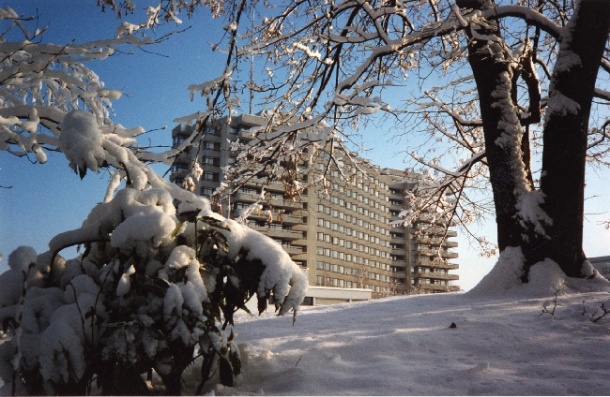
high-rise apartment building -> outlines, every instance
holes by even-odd
[[[458,255],[449,249],[457,247],[457,243],[448,239],[457,236],[456,232],[440,224],[429,223],[422,215],[411,227],[394,226],[390,224],[407,205],[404,192],[421,183],[421,175],[413,172],[382,168],[363,159],[364,172],[356,172],[350,180],[340,178],[338,169],[325,169],[329,163],[321,161],[315,167],[333,176],[325,193],[315,189],[306,189],[298,199],[287,197],[283,183],[253,178],[224,200],[221,207],[224,217],[236,218],[254,203],[259,203],[258,210],[251,213],[246,222],[249,226],[276,240],[308,275],[310,286],[371,289],[374,297],[405,293],[424,293],[457,291],[458,276],[449,272],[458,268],[457,264],[450,262]],[[201,195],[210,196],[225,180],[223,167],[235,161],[229,147],[231,141],[252,139],[250,128],[265,124],[263,117],[245,114],[206,128],[201,146],[181,155],[172,168],[171,180],[176,183],[182,183],[197,155],[204,172],[196,187]],[[179,125],[172,130],[173,144],[178,145],[193,132],[191,126]]]

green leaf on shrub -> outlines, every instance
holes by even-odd
[[[215,242],[218,247],[218,249],[224,252],[229,252],[229,245],[226,237],[222,234],[216,231],[212,231],[211,233],[211,237],[213,238]]]
[[[222,385],[232,387],[234,384],[234,378],[233,369],[231,364],[229,360],[222,355],[219,360],[219,369],[220,381]]]
[[[258,300],[258,307],[259,315],[263,313],[267,308],[267,298],[265,297],[259,297]]]
[[[204,217],[199,217],[198,220],[203,222],[209,225],[210,226],[230,231],[230,228],[222,221],[218,219],[212,217],[206,216],[202,216]]]
[[[234,343],[231,343],[230,346],[229,359],[231,364],[233,368],[233,373],[238,376],[241,372],[241,357],[239,351],[237,347]]]

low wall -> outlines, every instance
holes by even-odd
[[[309,286],[307,292],[303,305],[319,305],[371,300],[372,296],[372,290],[368,289],[344,288]]]

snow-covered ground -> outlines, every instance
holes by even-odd
[[[588,280],[566,278],[557,265],[548,260],[535,265],[529,271],[529,283],[521,284],[519,270],[521,262],[520,249],[507,249],[491,272],[473,289],[466,293],[395,297],[366,302],[301,308],[294,324],[291,315],[277,317],[271,311],[257,317],[240,311],[235,317],[236,340],[241,352],[242,370],[233,387],[223,386],[212,380],[203,391],[209,395],[610,395],[610,283],[593,271],[587,261],[583,269],[591,276]],[[199,365],[194,365],[183,374],[186,394],[193,394],[198,383]],[[0,386],[0,394],[10,394],[10,384]]]
[[[287,395],[605,395],[610,394],[610,314],[595,323],[590,318],[610,297],[609,293],[559,294],[556,300],[552,294],[546,297],[534,297],[523,288],[517,287],[500,297],[487,294],[454,294],[400,297],[357,303],[305,308],[300,311],[293,327],[291,316],[279,317],[268,314],[258,317],[249,317],[246,313],[237,319],[237,340],[240,344],[244,368],[233,388],[218,386],[208,392],[218,395],[243,394]]]

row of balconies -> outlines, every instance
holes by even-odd
[[[391,266],[397,268],[405,268],[409,265],[408,264],[406,259],[395,259],[391,261]]]
[[[416,254],[422,255],[426,256],[437,255],[438,251],[434,246],[432,247],[422,248],[416,249]],[[406,248],[398,246],[391,248],[391,255],[398,256],[406,256],[407,252]],[[441,250],[441,255],[444,257],[448,257],[455,258],[450,254],[457,254],[451,251]],[[457,244],[455,246],[451,245],[455,248]],[[457,258],[457,256],[454,257]]]
[[[405,244],[406,242],[405,236],[403,235],[399,235],[401,236],[392,236],[390,242],[393,244]]]
[[[176,179],[183,179],[188,175],[190,171],[186,169],[178,169],[180,170],[173,171],[170,176],[170,180],[174,181]]]
[[[241,130],[240,130],[238,134],[240,140],[241,139],[247,141],[254,139],[255,135],[256,135],[254,132],[243,129]]]
[[[187,137],[194,132],[195,128],[192,126],[180,124],[172,129],[172,138],[179,136]],[[212,135],[216,136],[220,135],[220,128],[216,127],[205,126],[202,132],[207,135]]]
[[[442,269],[455,270],[460,269],[458,264],[449,263],[439,258],[434,258],[432,261],[428,258],[420,258],[415,262],[415,266],[424,266],[438,268]]]
[[[457,232],[454,230],[448,230],[443,226],[435,224],[433,225],[429,223],[424,222],[422,223],[417,223],[411,228],[414,230],[425,233],[429,235],[439,235],[444,236],[446,233],[446,237],[457,237]]]
[[[404,201],[406,195],[400,192],[397,192],[394,190],[390,190],[389,196],[390,200],[395,200]]]
[[[390,210],[393,210],[399,212],[406,208],[405,207],[403,204],[401,204],[390,201],[389,206]]]
[[[429,279],[448,280],[446,281],[455,280],[459,280],[459,276],[452,274],[443,274],[431,272],[423,272],[419,273],[414,273],[413,278],[414,280],[423,279]],[[391,276],[398,279],[407,279],[407,271],[394,271]],[[429,285],[427,284],[420,284],[423,285]]]
[[[398,248],[392,247],[394,248],[391,248],[390,254],[396,256],[402,256],[406,255],[406,249],[402,248]]]
[[[424,262],[418,261],[413,264],[415,268],[416,267],[424,266],[438,269],[455,270],[459,269],[459,264],[451,264],[447,263],[441,264],[435,264],[428,262]],[[408,267],[408,262],[404,259],[396,259],[391,262],[391,266],[393,267],[395,272],[406,272],[406,268]]]
[[[239,131],[238,134],[240,138],[249,139],[253,139],[253,133],[248,131],[248,129],[254,126],[263,126],[266,122],[265,118],[261,116],[244,114],[237,116],[233,116],[231,126],[233,126]],[[172,138],[180,135],[183,136],[189,136],[193,131],[195,127],[181,124],[172,129]],[[224,121],[220,121],[212,126],[206,126],[204,132],[204,133],[215,135],[220,135],[220,128],[222,125],[226,126],[226,118]]]
[[[190,164],[193,162],[193,158],[190,154],[185,151],[184,151],[177,156],[176,162],[181,163]]]
[[[282,245],[282,248],[290,255],[299,255],[304,253],[304,251],[303,247],[292,245],[288,246],[286,245]]]
[[[415,240],[417,243],[428,244],[433,246],[437,246],[441,245],[444,247],[457,247],[458,243],[454,241],[450,241],[446,239],[436,238],[437,237],[432,238],[428,236],[417,236],[416,235]]]
[[[456,286],[443,285],[435,284],[417,284],[417,287],[424,291],[429,292],[458,292],[460,287]]]
[[[172,129],[172,138],[174,138],[177,136],[183,136],[188,137],[193,131],[193,127],[181,125],[178,125]]]
[[[423,256],[436,256],[440,254],[441,257],[446,258],[457,258],[459,253],[442,250],[440,250],[428,247],[420,247],[415,250],[416,255]]]
[[[299,225],[303,224],[303,218],[299,216],[284,214],[283,215],[273,214],[274,216],[272,220],[273,223],[280,223],[292,225]],[[249,219],[257,221],[267,221],[268,219],[266,214],[254,212],[255,213],[250,214],[248,218]],[[232,213],[232,217],[236,218],[240,215],[238,210],[234,210]]]
[[[427,272],[416,272],[413,274],[413,278],[416,279],[429,279],[450,280],[457,280],[459,279],[459,275],[441,273],[433,272],[425,271]]]
[[[278,199],[273,198],[262,200],[275,207],[286,207],[296,209],[303,209],[303,203],[299,201],[294,201],[290,199]],[[234,197],[234,200],[240,202],[248,202],[253,203],[260,200],[260,194],[256,193],[251,193],[237,192]]]
[[[283,182],[277,181],[268,182],[263,178],[251,178],[243,187],[251,188],[260,189],[264,187],[266,191],[267,190],[271,190],[279,192],[284,192],[285,186]]]
[[[291,229],[270,228],[263,226],[255,226],[251,228],[260,232],[270,237],[274,238],[278,238],[288,240],[295,240],[303,238],[303,232],[290,230]]]

